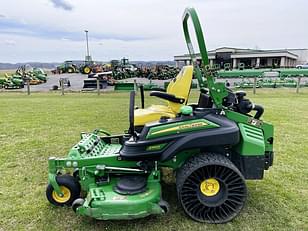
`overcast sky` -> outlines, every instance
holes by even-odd
[[[0,17],[0,62],[17,62],[38,61],[45,62],[83,59],[86,51],[84,29],[89,30],[90,46],[90,52],[94,60],[108,61],[112,59],[119,59],[124,56],[132,60],[173,60],[173,56],[187,52],[185,46],[181,24],[182,15],[186,6],[196,7],[203,28],[208,49],[226,46],[245,48],[273,49],[278,48],[308,48],[308,0],[282,0],[278,1],[266,0],[148,0],[36,0],[29,1],[13,0],[1,0]]]

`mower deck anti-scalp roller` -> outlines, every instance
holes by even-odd
[[[228,222],[236,217],[244,206],[247,195],[246,179],[263,179],[264,173],[273,163],[273,125],[261,120],[264,110],[262,106],[252,103],[243,91],[233,92],[222,83],[215,82],[216,70],[209,67],[207,52],[201,27],[196,11],[192,8],[186,8],[183,18],[183,26],[186,43],[194,65],[184,67],[177,76],[169,84],[165,92],[154,91],[149,94],[167,101],[165,105],[155,105],[145,108],[143,87],[140,87],[141,107],[135,110],[135,91],[130,92],[129,115],[129,129],[125,134],[113,135],[106,131],[99,129],[89,133],[82,133],[80,142],[73,146],[65,158],[56,158],[52,156],[49,160],[47,198],[51,204],[58,206],[71,206],[77,214],[102,220],[117,219],[131,219],[140,218],[155,214],[166,214],[170,209],[168,204],[162,197],[161,176],[162,168],[171,168],[176,174],[176,185],[178,201],[189,218],[199,222],[220,223]],[[202,66],[195,65],[195,56],[188,28],[188,20],[192,21],[202,59]],[[188,105],[193,72],[196,76],[200,90],[199,101]]]

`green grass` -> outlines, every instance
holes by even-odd
[[[308,230],[308,125],[308,89],[301,89],[301,94],[295,94],[295,89],[275,89],[258,90],[257,95],[248,94],[255,102],[264,105],[265,109],[264,119],[272,122],[275,126],[275,155],[274,166],[266,173],[263,181],[248,181],[248,187],[249,193],[247,202],[245,207],[238,217],[231,222],[223,225],[211,225],[194,222],[185,215],[176,200],[175,186],[170,174],[165,176],[166,182],[163,187],[165,199],[171,203],[171,213],[165,216],[153,216],[143,219],[128,221],[98,221],[88,218],[77,217],[70,208],[57,208],[50,205],[45,198],[45,190],[47,178],[47,160],[49,156],[65,156],[70,147],[77,142],[81,131],[91,131],[99,127],[118,133],[128,127],[128,93],[108,93],[97,96],[93,94],[81,94],[73,93],[61,96],[57,93],[38,93],[27,96],[22,93],[0,93],[0,125],[1,129],[0,138],[1,149],[0,154],[0,230],[160,230]],[[153,99],[146,98],[147,104],[158,102]],[[196,99],[197,93],[192,91],[192,102]]]

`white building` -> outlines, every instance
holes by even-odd
[[[308,49],[290,49],[268,50],[246,49],[227,47],[223,47],[214,50],[208,51],[210,65],[219,64],[222,68],[226,63],[230,63],[232,68],[237,68],[240,63],[244,63],[246,68],[257,68],[280,67],[294,67],[298,64],[303,64],[308,63]],[[180,67],[191,63],[189,54],[181,55],[174,56],[174,61],[176,62],[176,66]],[[197,54],[196,58],[201,64],[201,59],[200,54]]]

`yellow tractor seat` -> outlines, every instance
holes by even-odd
[[[190,91],[193,74],[193,66],[184,66],[180,72],[169,84],[166,92],[152,91],[149,96],[155,96],[167,100],[167,105],[151,105],[150,107],[143,109],[136,109],[134,112],[134,126],[143,126],[149,122],[157,121],[163,116],[173,118],[180,112],[180,108],[187,103]]]

